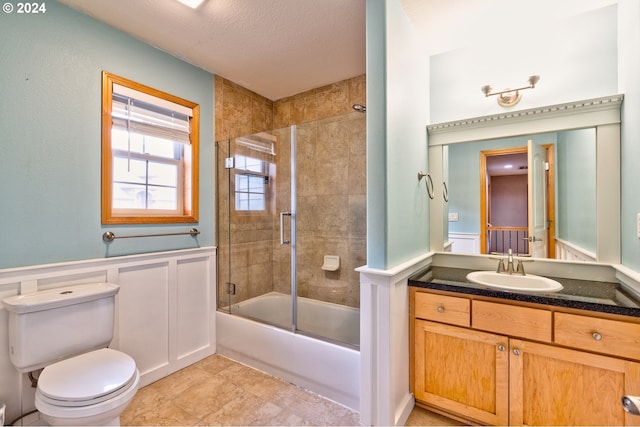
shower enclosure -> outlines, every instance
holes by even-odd
[[[217,142],[218,250],[218,310],[248,318],[302,334],[354,348],[359,347],[359,276],[353,269],[366,263],[366,221],[365,144],[366,136],[365,115],[356,112],[329,119],[320,120]]]

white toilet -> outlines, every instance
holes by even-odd
[[[127,354],[107,348],[113,337],[115,306],[115,296],[119,290],[119,285],[107,283],[94,283],[53,289],[6,298],[2,301],[9,314],[9,346],[11,362],[21,372],[29,372],[44,368],[39,376],[35,396],[35,405],[44,421],[51,425],[120,425],[120,415],[131,401],[137,391],[140,376],[134,360]]]

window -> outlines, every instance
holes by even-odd
[[[102,224],[180,223],[197,222],[198,202],[198,158],[199,106],[194,103],[111,74],[103,72],[102,158]]]
[[[266,207],[266,193],[265,189],[268,183],[269,179],[264,161],[255,158],[239,155],[235,155],[235,207],[236,211],[265,211]]]

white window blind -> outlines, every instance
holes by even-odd
[[[186,144],[190,144],[190,120],[193,114],[191,109],[181,105],[140,92],[114,83],[112,99],[112,113],[113,127],[130,132],[139,133]]]

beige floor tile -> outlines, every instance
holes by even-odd
[[[247,399],[245,395],[231,401],[218,410],[213,412],[202,420],[202,423],[206,425],[226,425],[233,426],[244,425],[248,426],[259,425],[266,425],[271,420],[278,416],[283,409],[266,400],[254,397]]]
[[[359,413],[286,382],[218,355],[213,355],[139,390],[133,401],[121,416],[122,425],[307,425],[358,425]]]
[[[121,425],[139,426],[156,425],[191,426],[202,425],[255,426],[259,425],[284,426],[359,426],[359,413],[294,385],[221,356],[213,355],[139,390],[133,401],[121,416]],[[463,424],[417,407],[412,412],[406,424],[410,426],[458,426]]]
[[[187,425],[192,426],[197,424],[199,419],[171,403],[157,406],[139,414],[133,419],[129,418],[126,410],[121,417],[121,425],[152,426],[170,426]]]
[[[173,403],[195,417],[201,419],[208,415],[218,408],[220,408],[235,398],[241,397],[245,394],[242,389],[220,378],[204,381],[195,385],[181,393],[173,399]]]
[[[463,426],[468,425],[441,415],[416,406],[413,410],[405,424],[407,426]]]

